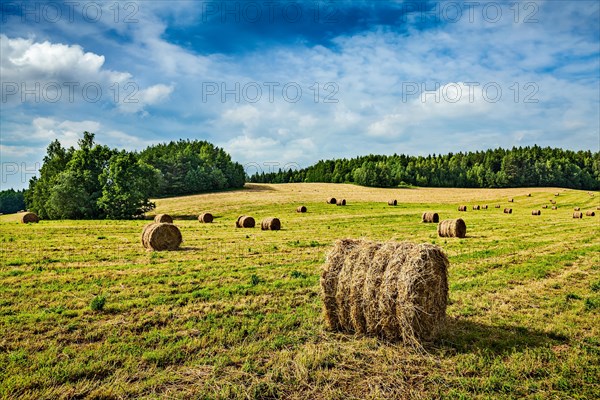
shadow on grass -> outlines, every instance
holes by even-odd
[[[428,351],[436,353],[440,351],[456,353],[486,352],[496,354],[503,354],[516,349],[551,346],[568,342],[568,338],[558,334],[547,333],[518,326],[491,326],[461,319],[448,318],[445,328],[439,335],[435,342],[428,345]]]

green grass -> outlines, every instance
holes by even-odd
[[[457,189],[366,189],[352,185],[251,185],[249,190],[159,200],[156,212],[173,214],[185,240],[180,251],[146,253],[138,238],[146,221],[45,221],[30,225],[19,224],[13,216],[0,216],[0,397],[14,399],[96,398],[251,399],[324,399],[465,398],[594,399],[600,397],[600,244],[598,240],[599,216],[572,220],[572,206],[595,210],[600,199],[579,191],[563,190],[558,198],[551,195],[560,189],[461,190]],[[324,326],[318,276],[327,251],[336,238],[361,237],[377,240],[406,240],[434,243],[443,248],[450,259],[448,323],[436,341],[425,344],[425,352],[408,349],[401,344],[327,331]],[[438,238],[435,224],[420,224],[421,211],[437,211],[443,219],[462,217],[469,227],[466,240]],[[253,215],[258,222],[267,215],[281,218],[283,230],[276,232],[233,228],[240,214]],[[529,214],[552,198],[558,201],[559,211],[543,210],[541,217]],[[214,224],[201,224],[190,217],[209,210],[216,216]],[[327,206],[323,200],[332,195],[348,199],[347,207]],[[513,215],[506,215],[492,205],[507,206],[506,198],[514,196]],[[472,204],[490,204],[489,210],[472,211]],[[294,209],[301,204],[308,206],[308,214],[297,214]],[[395,197],[400,201],[398,207],[387,207],[386,201]],[[457,204],[469,205],[469,212],[458,213]]]

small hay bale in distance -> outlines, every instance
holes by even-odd
[[[508,202],[514,202],[514,198],[510,198],[509,197]]]
[[[559,193],[558,192],[553,195],[558,196],[559,196]]]
[[[501,205],[500,204],[496,204],[495,207],[496,208],[501,208]]]
[[[552,206],[551,210],[552,209],[553,210],[557,210],[558,207],[556,206]]]
[[[439,217],[438,213],[432,212],[424,212],[422,215],[422,222],[427,223],[438,223],[439,221]]]
[[[554,200],[550,200],[551,204],[556,204],[556,201]]]
[[[307,207],[303,205],[302,206],[298,206],[296,210],[296,212],[301,213],[306,213],[307,211]]]
[[[574,207],[574,211],[580,211],[580,207]]]
[[[261,223],[261,230],[280,230],[281,228],[281,223],[279,219],[274,217],[268,217],[270,218],[265,218]]]
[[[459,212],[466,212],[467,210],[467,206],[459,206],[458,209]]]
[[[527,197],[531,197],[531,193],[527,193]]]
[[[544,209],[547,209],[548,207],[548,205],[542,205],[543,210]]]
[[[401,340],[407,345],[419,345],[419,341],[433,338],[442,326],[445,319],[448,296],[448,284],[447,273],[449,265],[447,257],[439,247],[428,243],[420,244],[392,241],[380,243],[363,240],[339,239],[327,256],[326,262],[322,268],[320,282],[326,324],[329,329],[340,331],[385,338],[389,340]]]
[[[212,223],[214,218],[212,214],[208,212],[203,212],[205,213],[201,213],[198,218],[198,221],[202,223]]]
[[[460,218],[458,219],[450,219],[441,221],[438,225],[437,230],[439,237],[452,237],[465,238],[467,229],[465,222]]]
[[[580,219],[583,217],[583,213],[578,211],[575,211],[573,214],[573,218]]]
[[[512,208],[504,208],[504,213],[508,214],[512,214]]]
[[[475,205],[474,207],[473,205],[473,210],[480,210],[480,206],[479,205]]]
[[[339,206],[346,206],[346,200],[344,199],[339,199],[338,201],[337,199],[336,205]]]
[[[173,220],[171,216],[167,214],[157,214],[154,218],[154,222],[157,223],[173,223]]]
[[[169,223],[151,223],[144,228],[142,234],[142,244],[146,249],[158,251],[175,250],[179,247],[182,242],[182,236],[180,230],[176,225]]]
[[[332,197],[327,200],[327,204],[336,204],[337,202],[336,198]]]
[[[254,228],[255,226],[255,221],[253,217],[249,216],[239,216],[236,222],[236,227],[239,228]]]
[[[483,209],[487,210],[488,209],[488,205],[483,205],[482,204],[481,209]]]
[[[586,211],[586,216],[594,217],[595,216],[595,212],[593,211]]]
[[[532,213],[532,215],[537,215],[537,216],[541,215],[541,210],[533,210]]]
[[[39,222],[39,218],[36,213],[30,212],[28,212],[24,214],[21,216],[20,222],[25,224],[32,223],[37,223]]]
[[[397,206],[397,200],[395,199],[391,200],[389,200],[388,203],[389,206]]]

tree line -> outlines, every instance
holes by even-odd
[[[115,149],[94,143],[94,133],[84,132],[82,139],[78,141],[78,148],[65,148],[56,140],[50,143],[38,176],[30,180],[28,189],[23,192],[5,191],[0,194],[1,203],[0,212],[14,212],[26,207],[44,219],[126,219],[139,217],[156,207],[150,197],[175,196],[242,187],[246,179],[242,164],[232,162],[230,156],[223,150],[207,142],[183,140],[151,146],[138,153]],[[24,205],[15,211],[15,204]],[[17,202],[19,195],[24,204]]]
[[[528,187],[541,187],[550,186],[589,190],[600,190],[600,153],[588,151],[573,151],[547,147],[543,148],[537,146],[508,149],[491,149],[486,151],[451,153],[444,155],[414,156],[404,155],[370,155],[347,159],[322,160],[307,168],[296,170],[282,170],[270,173],[256,173],[249,178],[249,182],[264,183],[313,182],[340,183],[353,183],[364,186],[379,187],[423,186],[430,187],[489,188]]]

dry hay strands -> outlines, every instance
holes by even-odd
[[[542,205],[543,210],[544,209],[547,209],[548,207],[548,205]]]
[[[239,216],[236,222],[236,227],[239,228],[254,228],[255,226],[255,221],[253,217],[249,216]]]
[[[198,221],[204,223],[212,223],[214,218],[212,214],[208,212],[203,212],[205,213],[201,213],[198,218]]]
[[[320,281],[326,323],[329,329],[385,338],[391,340],[401,340],[408,345],[420,346],[420,341],[433,338],[444,322],[448,300],[448,284],[447,273],[449,265],[447,257],[439,247],[431,244],[416,244],[408,242],[391,242],[379,243],[363,240],[339,239],[327,256],[326,262],[322,269]]]
[[[334,197],[330,198],[327,200],[327,204],[336,204],[337,202],[336,198],[332,198]]]
[[[157,251],[172,250],[176,250],[182,242],[182,236],[178,227],[170,223],[151,223],[144,228],[141,239],[144,248]]]
[[[509,197],[508,202],[514,202],[514,198],[510,198]]]
[[[389,200],[387,204],[390,206],[397,206],[397,200],[395,199],[391,200]]]
[[[427,223],[438,223],[439,221],[439,217],[438,213],[430,212],[424,212],[422,215],[422,222]]]
[[[580,207],[574,207],[574,211],[580,211]]]
[[[262,220],[261,225],[261,230],[280,230],[281,228],[281,223],[279,219],[274,217],[269,217],[271,218],[266,218]]]
[[[500,204],[496,204],[495,207],[496,208],[501,208],[501,205]]]
[[[25,224],[30,223],[37,223],[39,222],[39,218],[36,213],[30,212],[28,212],[24,214],[21,216],[20,222]]]
[[[339,206],[346,206],[346,200],[344,199],[339,199],[338,201],[337,199],[336,205]]]
[[[157,223],[173,223],[173,220],[171,216],[167,214],[157,214],[154,218],[154,222]]]
[[[473,210],[480,210],[480,206],[479,205],[475,205],[474,207],[473,205]]]
[[[593,217],[595,216],[595,212],[593,211],[586,211],[586,216],[590,216]]]
[[[463,219],[454,219],[444,220],[439,223],[437,229],[438,235],[441,237],[452,237],[465,238],[467,229],[466,224]]]
[[[466,212],[467,210],[467,206],[459,206],[458,209],[458,211]]]
[[[532,215],[537,215],[537,216],[541,215],[541,210],[533,210],[532,213]]]
[[[508,214],[512,214],[512,208],[504,208],[504,213]]]
[[[559,208],[556,206],[552,206],[552,210],[556,210]]]
[[[301,213],[306,213],[307,211],[307,207],[303,205],[298,207],[297,206],[296,212]]]
[[[573,218],[579,219],[583,218],[583,214],[584,213],[580,212],[577,211],[573,213]]]

